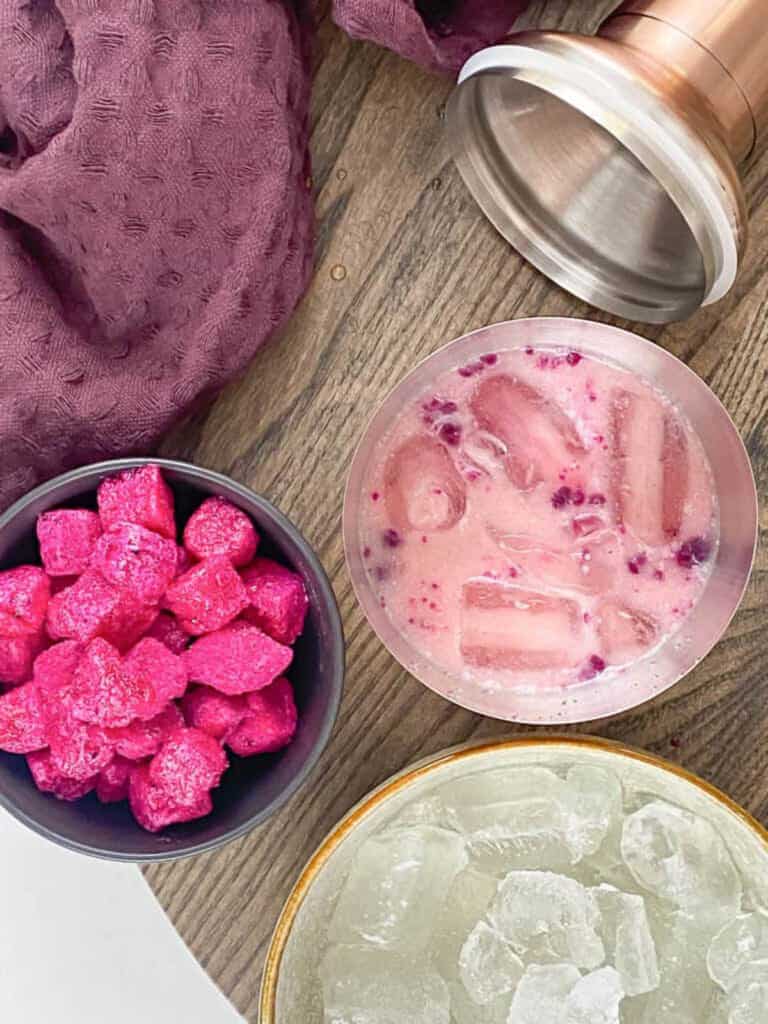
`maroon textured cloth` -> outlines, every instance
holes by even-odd
[[[516,18],[527,5],[528,0],[423,0],[419,4],[412,0],[335,0],[334,13],[336,22],[353,37],[375,41],[424,66],[442,71],[456,71],[474,52],[499,40],[510,31]]]
[[[75,465],[122,453],[149,451],[172,422],[244,369],[262,342],[291,314],[309,279],[312,253],[312,211],[308,160],[309,18],[298,0],[0,0],[0,509],[37,482]],[[336,19],[354,35],[375,39],[432,68],[456,68],[471,51],[503,34],[523,4],[517,0],[466,0],[453,16],[438,5],[420,14],[410,0],[338,0]]]

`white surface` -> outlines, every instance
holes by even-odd
[[[156,900],[137,867],[100,861],[56,848],[0,810],[0,1020],[5,1024],[86,1024],[242,1024],[243,1020],[218,990],[187,949]]]

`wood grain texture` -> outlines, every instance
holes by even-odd
[[[768,151],[748,167],[747,182],[752,208],[752,243],[735,290],[723,303],[669,329],[649,328],[604,317],[551,284],[514,253],[482,216],[450,163],[443,136],[442,110],[452,85],[369,45],[353,44],[324,17],[321,23],[314,100],[314,167],[318,223],[317,269],[313,285],[287,330],[261,352],[245,378],[227,390],[210,410],[169,437],[162,451],[229,474],[270,498],[294,521],[317,550],[334,584],[348,636],[348,675],[342,711],[330,745],[308,784],[272,822],[216,854],[147,869],[147,878],[190,948],[248,1020],[254,1022],[262,962],[276,916],[303,863],[331,826],[364,793],[409,762],[458,741],[524,731],[459,709],[438,698],[399,668],[368,627],[352,593],[343,560],[340,518],[346,468],[369,415],[393,384],[421,358],[454,337],[493,321],[532,315],[588,316],[636,329],[681,357],[712,386],[734,417],[754,461],[761,495],[768,485],[768,352]],[[579,730],[620,738],[679,761],[726,790],[764,821],[768,821],[768,684],[765,671],[768,554],[761,549],[749,593],[727,636],[690,677],[647,706]],[[532,5],[525,23],[591,31],[611,4],[553,0]],[[768,526],[763,508],[760,532]]]

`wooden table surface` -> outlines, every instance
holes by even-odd
[[[367,791],[400,768],[451,743],[524,731],[453,707],[404,672],[376,639],[356,602],[344,565],[340,519],[345,478],[352,452],[371,411],[413,364],[445,342],[487,323],[531,315],[571,315],[610,320],[556,288],[513,252],[480,213],[448,159],[441,112],[452,85],[372,46],[350,42],[325,16],[320,24],[313,110],[314,177],[318,218],[316,273],[311,289],[286,330],[260,353],[245,378],[227,390],[206,414],[168,438],[162,451],[229,474],[271,499],[294,521],[317,551],[333,583],[343,616],[348,646],[348,672],[342,710],[330,744],[308,783],[271,822],[217,853],[146,869],[148,880],[191,950],[249,1021],[256,1021],[261,967],[276,917],[303,864],[331,826]],[[764,821],[768,821],[768,684],[766,680],[768,555],[762,550],[746,599],[726,637],[690,676],[648,705],[579,730],[626,740],[677,761],[717,784]],[[752,246],[735,288],[724,302],[665,330],[612,320],[657,341],[690,364],[715,390],[736,421],[753,460],[761,495],[768,481],[768,150],[746,170],[752,213]],[[612,0],[552,0],[532,4],[524,24],[592,31]]]

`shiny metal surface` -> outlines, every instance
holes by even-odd
[[[674,355],[635,334],[597,322],[564,318],[531,318],[496,324],[468,334],[437,351],[408,374],[382,403],[365,431],[351,465],[344,502],[343,529],[346,560],[355,592],[368,620],[383,643],[406,670],[441,696],[478,713],[509,721],[557,725],[589,721],[624,711],[660,694],[684,676],[712,649],[727,627],[740,602],[750,575],[757,534],[757,498],[749,459],[741,439],[725,408],[705,383]],[[539,349],[571,349],[610,361],[656,385],[685,413],[699,437],[712,468],[720,513],[720,543],[712,572],[702,596],[679,633],[667,639],[651,660],[639,661],[620,685],[604,686],[598,678],[572,689],[564,701],[561,688],[532,690],[528,687],[484,689],[446,671],[414,647],[389,619],[366,569],[360,532],[360,510],[368,497],[365,487],[366,472],[378,445],[407,407],[432,386],[438,374],[477,358],[481,353],[529,346]]]
[[[549,32],[520,33],[471,57],[464,68],[448,108],[448,130],[456,163],[471,192],[500,232],[533,264],[572,293],[619,316],[659,323],[683,318],[724,296],[734,282],[746,240],[746,213],[736,163],[751,151],[768,116],[768,15],[763,0],[723,0],[717,4],[686,0],[642,0],[623,4],[604,24],[596,38]]]
[[[750,114],[756,139],[768,120],[768,76],[766,69],[768,54],[768,7],[764,0],[626,0],[617,11],[617,15],[633,15],[640,19],[657,22],[660,29],[673,29],[696,45],[709,59],[713,84],[718,83],[723,88],[722,78],[715,69],[715,64],[732,80]],[[708,89],[705,84],[705,92],[726,127],[736,107],[731,107],[731,97],[716,88]],[[683,63],[682,72],[687,74],[688,66]],[[656,54],[657,58],[666,59],[666,55]],[[670,39],[676,34],[669,32]]]

